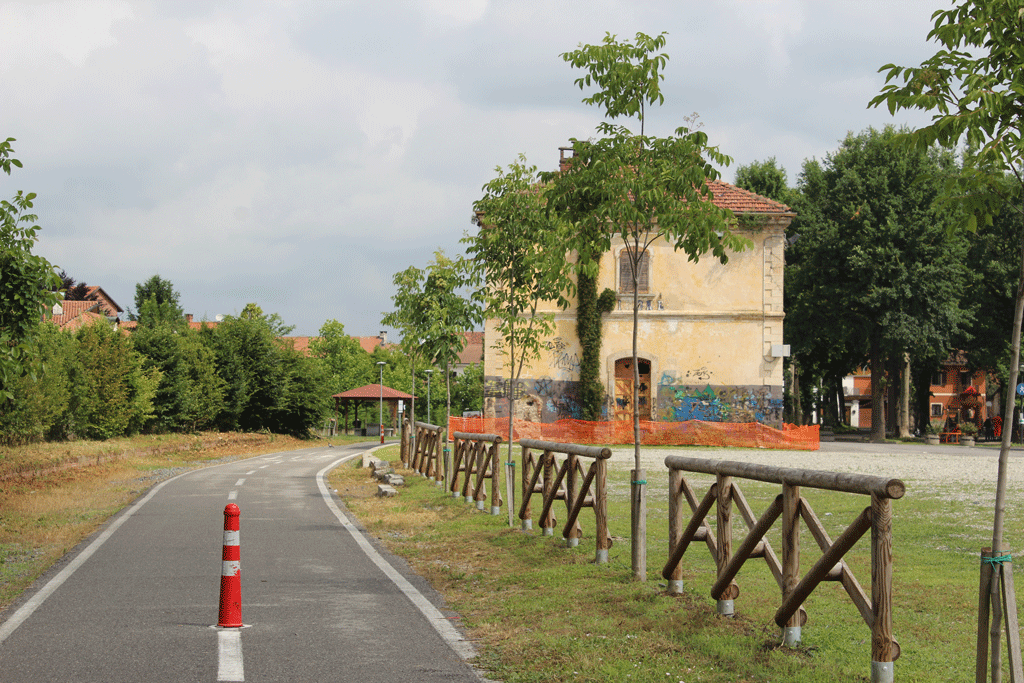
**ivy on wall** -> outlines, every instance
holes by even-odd
[[[578,303],[576,332],[581,345],[579,398],[581,404],[583,419],[595,421],[601,419],[601,413],[604,402],[604,389],[600,377],[602,334],[602,315],[613,310],[616,299],[615,291],[607,288],[598,297],[597,292],[597,271],[591,275],[580,269],[578,276],[577,289]]]

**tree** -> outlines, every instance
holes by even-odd
[[[645,135],[646,108],[664,102],[660,87],[668,55],[659,52],[665,45],[666,33],[653,37],[637,32],[634,44],[607,33],[601,45],[585,45],[561,55],[566,62],[588,73],[574,81],[581,90],[596,85],[596,92],[582,101],[601,106],[609,119],[636,117],[640,134],[606,121],[599,124],[597,141],[572,139],[573,156],[566,168],[544,177],[551,183],[546,193],[550,210],[561,214],[574,226],[575,238],[569,243],[581,253],[600,254],[611,249],[613,235],[622,239],[628,257],[633,285],[633,412],[635,468],[632,479],[632,566],[635,579],[646,580],[646,511],[645,478],[640,459],[639,371],[637,358],[639,267],[649,246],[659,238],[686,252],[693,262],[708,251],[725,263],[728,250],[740,250],[749,243],[730,231],[731,212],[715,207],[709,181],[719,178],[713,164],[728,165],[731,160],[709,144],[705,133],[679,126],[668,138]],[[576,261],[582,273],[594,275],[595,258]]]
[[[385,314],[381,324],[397,329],[402,335],[400,345],[409,360],[409,371],[412,379],[410,393],[413,397],[410,404],[408,441],[404,451],[407,457],[412,452],[416,419],[415,406],[416,402],[415,395],[416,362],[422,352],[421,341],[425,318],[425,306],[422,286],[424,275],[422,270],[411,265],[405,270],[395,274],[392,278],[397,290],[392,298],[395,308],[392,312]]]
[[[442,249],[434,253],[434,259],[427,267],[423,291],[425,310],[423,335],[428,357],[432,365],[444,367],[446,396],[446,429],[451,415],[451,366],[459,361],[459,355],[466,346],[466,333],[483,320],[479,305],[463,297],[459,292],[465,281],[459,264],[446,256]]]
[[[823,164],[807,161],[799,186],[805,200],[801,239],[790,248],[788,330],[799,357],[828,378],[835,394],[843,376],[867,360],[872,374],[872,440],[882,442],[886,435],[885,403],[886,371],[889,360],[901,364],[906,354],[927,359],[930,364],[950,351],[955,336],[970,322],[970,314],[960,306],[969,274],[964,264],[967,240],[948,234],[949,217],[934,206],[944,178],[957,172],[953,156],[936,149],[908,150],[895,143],[899,132],[890,125],[880,132],[870,128],[858,135],[848,134],[837,152],[828,154]],[[901,370],[896,366],[890,374],[894,382]]]
[[[525,156],[520,154],[518,160],[509,165],[507,170],[496,167],[497,176],[482,187],[484,196],[474,204],[478,232],[463,238],[467,255],[464,265],[468,283],[475,288],[473,299],[481,306],[484,319],[493,320],[499,349],[504,359],[508,377],[507,395],[509,411],[508,462],[512,462],[513,427],[515,412],[516,388],[525,363],[540,356],[542,340],[554,330],[554,314],[537,311],[541,302],[550,301],[564,309],[570,304],[565,295],[572,286],[569,263],[565,258],[568,239],[563,220],[557,215],[545,210],[545,199],[538,182],[537,167],[527,165]]]
[[[14,399],[13,385],[23,374],[36,372],[37,363],[30,353],[30,343],[37,330],[41,315],[59,301],[57,291],[60,281],[55,268],[43,257],[32,253],[40,226],[32,224],[38,217],[30,212],[36,193],[24,193],[19,190],[11,200],[0,200],[0,410],[4,409],[4,404]],[[8,138],[0,144],[0,169],[10,176],[12,166],[22,168],[22,163],[11,155],[13,138]]]
[[[129,318],[138,322],[139,327],[154,325],[161,323],[169,324],[177,330],[185,325],[184,314],[179,304],[180,295],[175,290],[171,281],[162,278],[157,274],[146,281],[136,285],[135,304],[135,312],[129,312]]]
[[[786,172],[784,168],[778,165],[774,156],[763,162],[755,161],[747,165],[742,165],[737,168],[735,185],[769,198],[789,205],[793,205],[795,193],[788,185]]]
[[[167,321],[139,327],[130,337],[133,347],[145,357],[145,367],[160,370],[160,381],[155,394],[153,415],[147,426],[147,431],[178,431],[191,432],[211,427],[224,406],[225,382],[217,373],[215,352],[201,340],[199,334],[186,328],[178,330]],[[151,298],[143,307],[153,303]]]
[[[879,72],[886,72],[886,85],[868,106],[886,105],[891,113],[908,108],[932,112],[931,123],[906,135],[907,143],[921,149],[936,144],[952,148],[963,142],[977,152],[966,157],[964,172],[947,183],[945,197],[965,210],[961,229],[972,230],[980,223],[990,225],[997,212],[1008,208],[1024,216],[1024,120],[1021,102],[1024,91],[1024,46],[1019,39],[1024,32],[1024,3],[1019,0],[966,0],[951,9],[933,12],[934,27],[927,36],[943,47],[918,67],[882,66]],[[1016,245],[1019,270],[1011,344],[1008,390],[1018,383],[1021,329],[1024,314],[1024,235]],[[991,553],[1002,556],[1007,472],[1011,430],[1004,429],[999,461]],[[982,595],[989,586],[985,578],[991,574],[991,586],[1005,585],[1005,567],[1001,559],[988,567],[982,563]],[[1004,425],[1012,424],[1014,402],[1008,395],[1005,402]],[[979,635],[978,680],[984,679],[983,662],[983,635]],[[993,681],[1000,666],[998,652],[992,651]],[[979,633],[988,625],[979,617]],[[993,602],[999,591],[991,591]],[[1004,182],[1008,175],[1016,182]]]

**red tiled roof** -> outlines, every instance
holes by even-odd
[[[86,290],[86,299],[94,299],[106,302],[110,306],[115,309],[117,314],[123,313],[123,309],[99,286],[89,286]]]
[[[338,394],[333,395],[334,398],[356,399],[378,399],[382,397],[385,399],[401,399],[405,400],[412,399],[413,396],[392,388],[378,384],[370,384]]]
[[[82,326],[87,321],[78,319],[89,313],[88,320],[94,320],[99,318],[106,319],[104,308],[105,304],[103,301],[61,301],[62,314],[56,315],[51,315],[47,319],[57,325],[59,329],[75,330]]]
[[[792,209],[787,205],[719,180],[709,182],[709,188],[713,195],[713,203],[720,208],[727,208],[736,213],[781,214],[793,213]]]
[[[482,362],[484,351],[484,332],[478,331],[472,331],[470,332],[465,332],[466,342],[464,349],[459,354],[459,363],[467,365]]]
[[[383,345],[383,338],[379,336],[374,336],[370,337],[351,337],[359,343],[362,349],[368,353],[372,353],[376,348]]]

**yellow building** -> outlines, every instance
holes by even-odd
[[[708,255],[695,264],[660,238],[651,245],[640,272],[638,342],[641,420],[755,422],[781,427],[783,412],[783,340],[783,283],[785,230],[795,215],[787,206],[723,182],[711,184],[715,204],[760,219],[741,222],[755,227],[736,231],[752,242],[752,249],[730,254],[727,265]],[[581,348],[576,333],[576,308],[559,311],[553,306],[546,309],[555,312],[556,330],[545,342],[541,358],[523,369],[516,391],[516,418],[539,422],[581,417],[578,394]],[[597,292],[610,288],[618,294],[615,310],[603,316],[601,375],[606,396],[604,420],[632,420],[632,278],[622,239],[616,238],[610,251],[602,257]],[[495,340],[500,340],[492,320],[485,327],[484,375],[485,417],[508,417],[506,390],[508,370]]]

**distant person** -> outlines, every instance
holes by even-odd
[[[990,441],[994,439],[994,427],[993,422],[991,417],[987,417],[983,424],[985,439],[986,441]]]

